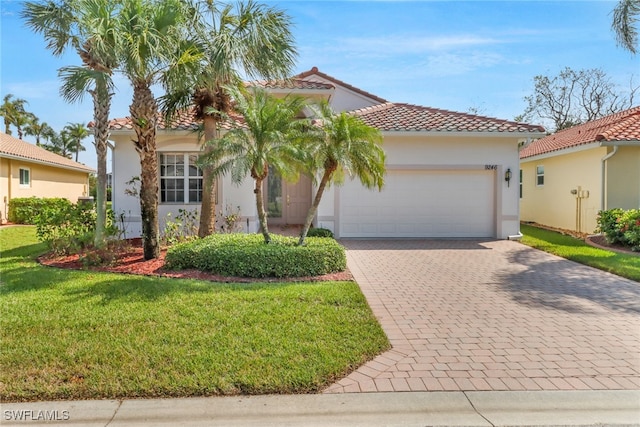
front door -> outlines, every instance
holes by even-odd
[[[305,175],[301,175],[299,180],[294,183],[287,182],[270,166],[266,186],[266,199],[265,208],[267,212],[269,224],[280,225],[296,225],[304,223],[307,213],[311,205],[311,181],[309,177]]]

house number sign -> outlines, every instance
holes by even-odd
[[[497,170],[498,165],[485,165],[485,170]]]

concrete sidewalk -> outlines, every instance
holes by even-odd
[[[640,425],[640,391],[616,391],[456,392],[370,393],[346,394],[286,395],[136,400],[63,401],[2,404],[0,424],[4,426],[46,425],[101,426],[151,426],[164,425],[187,426],[442,426],[453,426],[610,425]]]

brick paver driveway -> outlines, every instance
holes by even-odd
[[[438,390],[567,390],[640,389],[640,284],[533,249],[513,241],[347,240],[342,242],[348,249],[348,265],[394,347],[330,387],[324,392],[413,391]]]

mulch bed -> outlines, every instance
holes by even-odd
[[[160,257],[156,259],[144,260],[142,245],[141,239],[130,239],[128,244],[118,254],[115,262],[109,265],[90,267],[85,267],[79,258],[78,254],[63,256],[58,256],[51,254],[46,254],[38,258],[39,263],[46,266],[68,269],[97,271],[163,277],[194,279],[228,283],[273,282],[316,281],[350,281],[354,280],[352,275],[348,270],[341,272],[318,276],[287,278],[263,278],[257,279],[253,278],[222,276],[197,270],[185,270],[173,271],[164,269],[166,248],[161,248]]]

